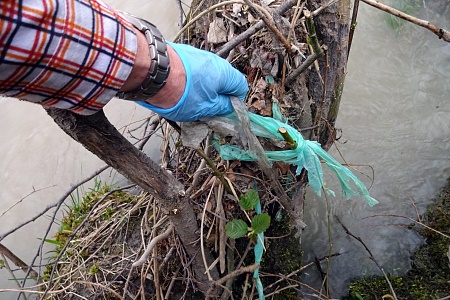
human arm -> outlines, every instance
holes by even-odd
[[[40,104],[46,107],[54,107],[71,110],[76,113],[86,115],[93,114],[110,101],[125,82],[135,62],[137,39],[132,25],[122,20],[114,10],[97,1],[25,0],[21,1],[0,1],[0,94]]]
[[[68,109],[76,113],[88,115],[100,110],[119,90],[123,91],[132,90],[140,84],[147,73],[150,66],[147,43],[144,36],[112,9],[96,1],[67,1],[49,0],[43,1],[25,0],[19,5],[19,1],[0,1],[0,20],[2,24],[2,32],[0,38],[0,94],[38,103],[44,106]],[[209,115],[221,113],[207,103],[211,100],[221,108],[226,105],[220,86],[215,86],[218,97],[203,99],[193,92],[197,88],[191,88],[192,78],[198,78],[208,72],[186,73],[192,63],[188,60],[182,61],[172,47],[168,46],[171,70],[165,86],[154,96],[148,99],[141,99],[151,106],[146,106],[169,118],[178,121],[180,116],[192,116],[191,112],[185,113],[186,108],[206,109]],[[194,60],[203,61],[210,55],[195,49]],[[246,86],[245,78],[239,73],[241,85]],[[91,23],[85,16],[95,15]],[[214,78],[221,74],[211,74]],[[197,119],[205,115],[200,113]],[[233,67],[225,64],[227,69]]]

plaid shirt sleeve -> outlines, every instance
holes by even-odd
[[[124,20],[113,10],[98,0],[14,0],[4,1],[0,0],[0,94],[40,104],[46,107],[55,107],[70,110],[78,114],[89,115],[98,111],[118,92],[130,73],[134,63],[137,47],[137,39],[131,24]]]

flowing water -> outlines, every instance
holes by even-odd
[[[450,175],[450,84],[448,79],[450,72],[450,44],[440,41],[430,32],[407,24],[395,30],[388,26],[384,14],[361,4],[359,20],[350,58],[342,103],[337,126],[344,130],[339,148],[349,164],[371,165],[376,175],[370,193],[381,202],[371,209],[360,199],[342,200],[338,197],[330,199],[332,251],[342,253],[331,262],[330,288],[340,296],[351,278],[358,275],[377,273],[373,263],[360,245],[346,235],[336,221],[336,216],[356,235],[360,236],[371,249],[378,260],[388,271],[401,273],[408,268],[410,252],[423,241],[413,232],[400,227],[386,225],[405,221],[397,218],[378,217],[365,220],[361,218],[378,214],[391,214],[415,216],[410,197],[422,212]],[[99,168],[103,163],[63,133],[40,107],[10,99],[0,99],[1,110],[6,113],[0,119],[0,157],[0,235],[16,226],[59,198],[70,186]],[[303,239],[306,260],[326,255],[329,251],[326,201],[316,198],[309,192],[306,210],[306,227]],[[145,17],[155,23],[169,38],[175,34],[178,20],[178,11],[174,1],[143,1],[132,0],[126,1],[108,0],[114,7]],[[23,228],[2,242],[29,263],[48,223],[47,219],[43,218]],[[114,101],[105,110],[112,123],[119,127],[149,114],[143,110],[131,103]],[[420,12],[422,17],[444,27],[450,24],[449,4],[435,0]],[[14,286],[6,269],[0,269],[0,288]],[[311,268],[303,278],[318,287],[317,273]],[[117,182],[121,178],[108,172],[103,178],[106,182]],[[327,175],[327,186],[339,193],[332,175]],[[363,165],[355,168],[370,176],[372,169]],[[17,299],[13,294],[2,293],[0,299]],[[371,180],[362,175],[358,175],[370,186]],[[20,203],[4,214],[8,208],[21,199]],[[334,149],[330,152],[337,158],[338,152]],[[431,7],[433,3],[442,7]]]
[[[337,123],[337,127],[344,131],[338,147],[348,164],[367,165],[353,167],[367,175],[372,176],[372,167],[375,175],[370,193],[381,203],[370,209],[362,199],[353,198],[347,202],[339,197],[328,198],[331,224],[329,229],[326,203],[325,199],[317,199],[313,193],[309,193],[306,208],[306,227],[303,238],[303,246],[305,250],[305,259],[310,261],[327,255],[331,249],[327,237],[330,229],[332,244],[332,253],[341,253],[338,257],[332,259],[330,267],[330,290],[335,297],[343,295],[352,277],[380,273],[361,244],[349,237],[338,223],[337,218],[355,235],[361,237],[366,245],[370,248],[378,262],[389,272],[400,274],[410,266],[409,255],[422,241],[414,231],[394,225],[400,223],[412,223],[407,220],[396,217],[384,217],[362,218],[383,214],[416,217],[412,201],[422,213],[450,175],[450,44],[443,42],[427,30],[405,23],[400,27],[392,28],[392,20],[386,14],[361,3],[356,33],[351,51],[344,91]],[[450,3],[442,1],[426,1],[429,7],[417,9],[419,16],[443,27],[450,25]],[[320,290],[322,280],[317,271],[310,268],[302,279]],[[339,188],[333,175],[329,174],[327,184],[338,193]],[[372,182],[363,175],[359,175],[369,186]],[[337,158],[339,154],[334,147],[330,152]],[[325,271],[328,266],[324,262],[322,266]]]

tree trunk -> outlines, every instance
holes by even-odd
[[[210,285],[206,276],[201,256],[198,252],[198,248],[193,245],[198,238],[198,226],[194,212],[189,199],[184,197],[185,192],[182,184],[172,175],[132,145],[126,138],[122,136],[108,120],[102,111],[90,116],[83,116],[59,109],[47,109],[48,113],[60,127],[70,136],[131,181],[137,184],[144,190],[154,196],[158,201],[161,207],[167,213],[189,256],[194,259],[193,263],[194,273],[200,282],[199,287],[203,292],[207,291]],[[218,272],[213,268],[210,272],[214,279],[218,279]],[[213,261],[211,254],[205,251],[209,264]]]
[[[341,0],[329,7],[321,13],[314,19],[316,24],[316,30],[318,37],[327,48],[327,58],[323,57],[319,60],[319,64],[323,79],[326,84],[326,91],[323,97],[323,86],[316,72],[312,71],[309,81],[308,88],[309,97],[313,99],[313,103],[315,113],[322,112],[319,116],[315,115],[313,119],[321,118],[325,120],[320,127],[318,140],[324,149],[328,150],[332,145],[334,138],[334,127],[338,113],[346,72],[348,48],[348,39],[350,28],[350,0]],[[309,2],[311,12],[318,8],[328,1],[320,0],[314,0]],[[322,110],[319,108],[324,98]],[[324,66],[327,61],[328,67]],[[323,74],[327,68],[326,75]],[[325,124],[328,123],[329,127]]]

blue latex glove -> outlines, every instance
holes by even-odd
[[[198,49],[189,45],[169,43],[179,56],[184,66],[186,74],[186,85],[185,90],[180,100],[174,107],[166,109],[157,107],[143,101],[137,103],[170,120],[178,122],[189,122],[216,115],[230,114],[233,110],[229,95],[236,96],[243,101],[248,91],[248,84],[244,75],[231,66],[229,62],[210,52]]]

